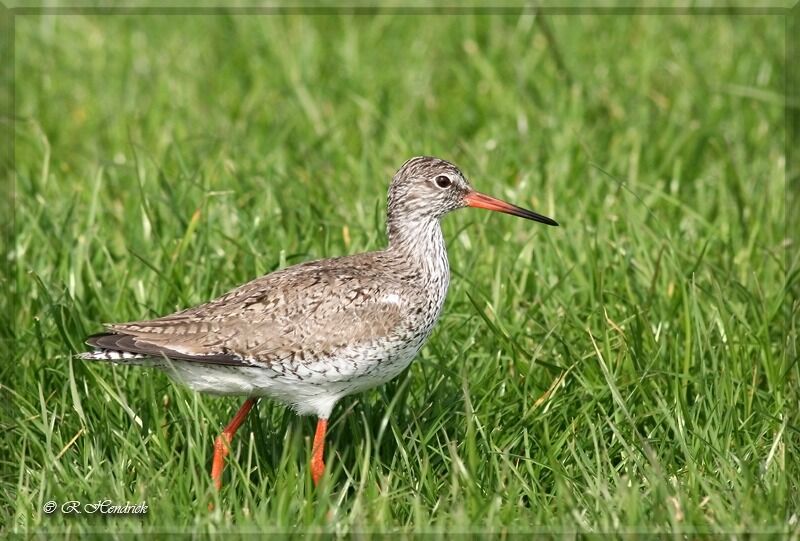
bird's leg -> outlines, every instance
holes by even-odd
[[[315,487],[317,486],[324,472],[325,465],[323,460],[324,454],[325,439],[327,427],[327,419],[319,418],[317,425],[312,448],[312,456],[310,464],[312,477]]]
[[[245,401],[232,420],[215,440],[214,451],[211,474],[212,479],[217,490],[221,489],[222,483],[222,475],[224,467],[224,458],[228,455],[230,442],[238,429],[244,421],[250,411],[257,401],[257,398],[250,398]]]

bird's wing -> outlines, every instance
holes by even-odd
[[[345,347],[373,344],[402,327],[410,311],[408,295],[415,293],[389,273],[384,275],[369,265],[348,264],[346,258],[293,267],[259,278],[205,304],[153,320],[107,325],[108,334],[91,337],[87,343],[97,348],[215,364],[257,365],[266,366],[275,363],[290,363],[308,358],[328,356]]]

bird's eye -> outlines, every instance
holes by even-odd
[[[452,182],[450,178],[444,175],[440,175],[435,178],[435,182],[438,187],[443,189],[451,186]]]

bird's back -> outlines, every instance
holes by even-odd
[[[137,354],[223,364],[244,364],[269,367],[302,363],[312,359],[336,355],[337,351],[361,348],[378,350],[427,337],[440,312],[446,288],[438,295],[427,287],[425,273],[387,251],[382,251],[310,262],[277,271],[249,282],[212,301],[158,319],[106,325],[110,333],[95,338],[89,344],[108,350],[118,349]]]

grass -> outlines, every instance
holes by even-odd
[[[797,315],[798,259],[785,249],[797,241],[785,225],[784,25],[780,16],[564,16],[529,13],[521,15],[23,16],[16,17],[15,228],[7,282],[16,304],[1,330],[9,350],[0,368],[4,403],[0,525],[11,532],[317,531],[322,532],[686,532],[798,531]],[[176,386],[160,373],[71,360],[101,323],[152,317],[207,300],[251,278],[300,261],[376,249],[384,244],[385,195],[389,178],[407,157],[436,154],[459,164],[477,188],[553,216],[563,227],[553,229],[482,211],[461,211],[444,219],[453,279],[443,318],[417,360],[394,382],[340,402],[328,433],[328,475],[319,491],[312,490],[307,465],[314,422],[264,400],[236,438],[224,490],[215,496],[208,475],[213,439],[241,401],[201,396]],[[150,513],[140,518],[45,515],[45,501],[147,501]]]

